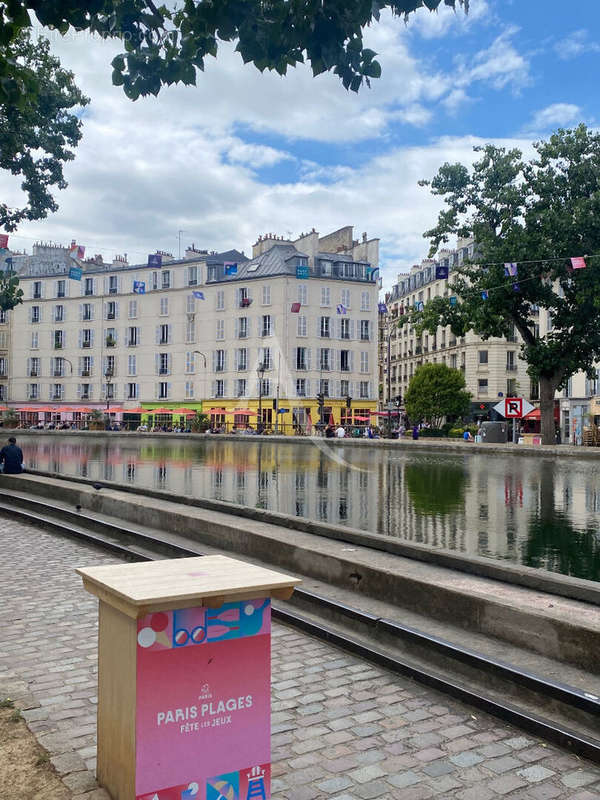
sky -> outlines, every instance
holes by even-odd
[[[532,142],[545,138],[558,127],[572,127],[582,121],[593,127],[600,115],[596,78],[600,61],[600,44],[594,34],[600,15],[593,3],[572,3],[567,9],[563,0],[470,0],[469,14],[444,7],[434,14],[423,8],[407,21],[386,14],[365,33],[366,45],[376,51],[384,74],[357,94],[347,92],[333,73],[314,78],[304,65],[282,77],[244,65],[231,44],[221,44],[217,60],[209,58],[196,87],[166,87],[158,97],[129,101],[120,88],[112,86],[110,62],[121,47],[85,34],[51,35],[52,48],[92,102],[83,111],[83,135],[74,160],[64,168],[69,188],[55,193],[60,209],[45,220],[23,224],[10,238],[10,248],[30,251],[37,239],[67,244],[73,239],[107,259],[126,252],[130,263],[145,262],[147,254],[159,249],[176,255],[188,245],[219,252],[235,247],[249,255],[258,235],[271,232],[291,239],[314,227],[323,234],[353,224],[355,236],[379,237],[384,288],[429,253],[423,232],[434,225],[442,203],[417,181],[433,177],[443,162],[472,163],[474,146],[488,142],[532,152]],[[11,205],[20,205],[19,181],[0,172],[0,196]]]

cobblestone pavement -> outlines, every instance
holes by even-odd
[[[600,768],[429,689],[375,667],[285,626],[273,625],[273,800],[342,800],[450,798],[461,800],[491,800],[495,798],[600,800]],[[0,564],[0,697],[10,695],[22,707],[29,727],[49,751],[54,765],[78,800],[107,800],[108,796],[95,782],[96,664],[96,600],[84,591],[73,567],[119,561],[99,550],[0,516],[0,534],[4,557]]]

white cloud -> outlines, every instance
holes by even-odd
[[[495,17],[492,13],[487,0],[471,0],[468,14],[461,8],[454,9],[442,3],[436,11],[432,12],[424,7],[418,10],[409,17],[407,24],[409,30],[417,33],[425,39],[441,38],[453,30],[461,33],[473,27],[478,23],[484,21],[491,22]]]
[[[259,168],[265,166],[272,166],[282,161],[294,159],[290,154],[268,146],[249,144],[238,140],[233,142],[227,150],[227,155],[230,161],[239,164],[244,164],[251,168]]]
[[[519,30],[515,27],[511,26],[501,33],[494,41],[489,48],[479,51],[470,62],[462,59],[460,73],[457,84],[463,87],[477,81],[486,83],[499,90],[509,86],[517,90],[525,86],[530,82],[529,63],[523,54],[517,50],[511,39]]]
[[[583,28],[572,33],[563,39],[558,41],[554,46],[555,51],[559,57],[564,60],[569,60],[587,52],[600,52],[600,45],[596,42],[589,41],[589,36],[588,31]]]
[[[582,111],[580,107],[574,104],[566,103],[554,103],[539,111],[535,112],[526,130],[534,133],[547,131],[557,126],[563,126],[573,124],[579,121],[581,118]]]

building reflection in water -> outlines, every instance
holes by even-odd
[[[23,437],[24,462],[33,469],[80,476],[95,480],[114,480],[200,498],[209,498],[357,528],[428,546],[519,563],[600,580],[600,482],[600,468],[589,461],[506,456],[431,454],[356,446],[340,449],[324,444],[241,441],[206,440],[174,442],[111,438],[87,443],[68,439]]]

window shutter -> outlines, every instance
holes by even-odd
[[[115,302],[115,319],[119,319],[119,303],[117,302]]]
[[[32,363],[32,359],[28,357],[27,362],[27,375],[30,376]]]
[[[81,348],[83,343],[83,331],[81,330],[79,330],[78,339],[78,344],[79,348]]]
[[[311,352],[312,352],[311,348],[306,348],[306,362],[307,370],[311,370]]]
[[[352,372],[354,371],[354,353],[351,349],[349,352],[349,362],[348,360],[349,366],[349,371]]]
[[[172,384],[173,383],[169,382],[167,384],[167,397],[170,398],[172,394]]]
[[[31,307],[29,307],[28,320],[30,324],[32,323],[33,313],[33,308]],[[33,289],[32,292],[33,294]]]
[[[94,360],[94,356],[90,357],[90,373],[93,374]]]
[[[158,344],[159,344],[160,340],[160,326],[156,326],[155,333],[155,343]]]
[[[85,280],[83,277],[80,283],[80,292],[81,296],[84,296],[85,294]]]
[[[45,291],[46,289],[45,282],[42,281],[41,284],[41,298],[45,298]]]
[[[108,277],[104,277],[103,280],[103,294],[106,295],[108,294],[109,286],[109,284]]]
[[[352,318],[350,321],[349,328],[349,332],[350,340],[354,340],[355,336],[355,322]]]
[[[309,379],[306,379],[305,386],[305,390],[307,398],[311,396],[310,395],[311,390],[310,385],[311,383]]]
[[[95,332],[94,329],[92,329],[90,335],[91,347],[95,346],[94,345]]]
[[[141,327],[137,327],[135,328],[136,334],[136,339],[138,346],[141,344]]]
[[[236,339],[239,338],[239,318],[236,317],[235,322],[235,337]]]
[[[70,295],[70,280],[66,279],[65,280],[65,297],[69,297]]]
[[[212,382],[211,394],[213,398],[216,397],[216,382],[214,379]]]
[[[82,390],[82,386],[81,384],[77,384],[77,398],[79,399],[81,398]]]
[[[167,356],[167,374],[170,375],[172,371],[172,355],[170,352]]]
[[[226,372],[227,370],[227,351],[224,351],[223,358],[223,371]]]
[[[160,365],[160,356],[157,352],[155,355],[155,374],[159,375]]]
[[[212,357],[212,365],[213,363],[212,370],[214,372],[216,372],[217,366],[217,351],[213,351]]]
[[[168,344],[171,344],[172,342],[172,325],[170,324],[168,324]]]

